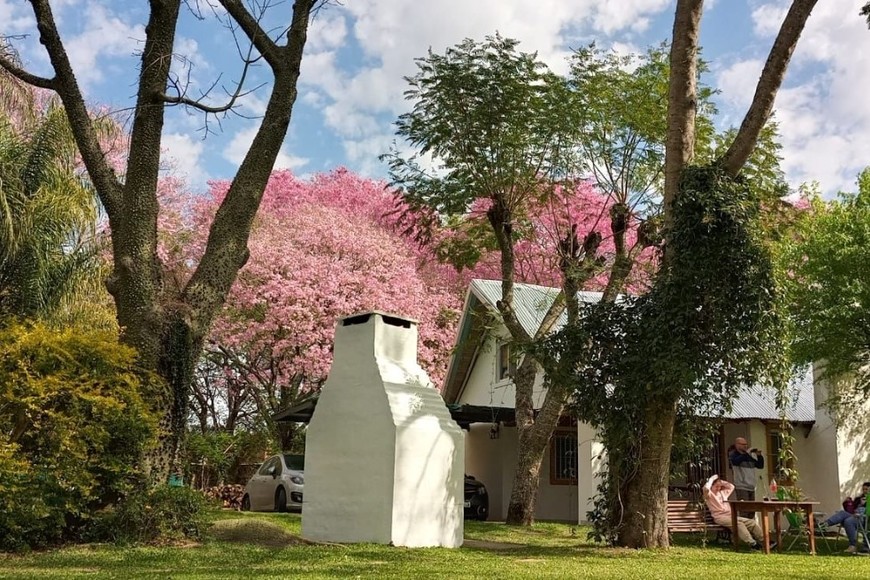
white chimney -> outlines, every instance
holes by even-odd
[[[339,542],[368,542],[413,547],[433,546],[460,547],[463,541],[464,433],[452,419],[446,405],[416,360],[417,323],[406,318],[377,312],[367,312],[338,320],[332,366],[306,434],[305,487],[302,520],[302,535],[309,540]]]

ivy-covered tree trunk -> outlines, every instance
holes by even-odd
[[[703,11],[703,0],[678,0],[675,14],[670,59],[670,78],[665,170],[664,212],[665,238],[662,269],[684,268],[686,263],[676,264],[671,253],[677,227],[674,222],[674,206],[680,198],[691,197],[694,193],[683,190],[684,173],[692,160],[697,100],[697,58],[700,22]],[[670,453],[676,416],[676,398],[649,398],[645,403],[636,477],[625,480],[625,520],[619,529],[618,544],[629,547],[667,547],[669,543],[667,532],[667,489],[670,471]],[[752,103],[732,144],[718,163],[731,178],[737,176],[755,147],[761,130],[770,117],[774,100],[785,74],[791,56],[808,18],[817,0],[794,0],[783,22],[760,77]],[[677,389],[677,395],[690,391],[693,385],[687,382]],[[672,273],[665,272],[655,284],[667,283]],[[692,275],[687,271],[675,271],[676,276]],[[732,268],[733,264],[721,263],[720,268]],[[655,358],[656,352],[651,343],[650,351]],[[688,310],[685,315],[690,318],[695,314]],[[696,348],[703,349],[705,345],[697,344]]]
[[[674,428],[676,417],[676,401],[664,399],[652,401],[647,406],[641,429],[640,448],[633,477],[625,482],[625,500],[624,523],[619,529],[618,543],[623,546],[634,548],[663,547],[668,545],[667,514],[667,493],[670,474],[670,457],[673,444]]]

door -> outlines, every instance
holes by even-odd
[[[251,509],[255,511],[271,511],[274,507],[274,490],[277,479],[272,475],[277,473],[278,469],[278,457],[272,457],[264,462],[248,483],[248,492],[251,503]]]

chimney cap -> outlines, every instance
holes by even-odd
[[[416,319],[401,315],[377,310],[366,310],[339,318],[338,322],[340,326],[347,326],[367,322],[371,315],[380,315],[384,322],[397,326],[409,327],[408,323],[418,325],[419,321]]]

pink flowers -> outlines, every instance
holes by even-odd
[[[222,312],[213,325],[209,342],[237,352],[246,362],[262,365],[261,372],[279,384],[300,384],[309,389],[323,383],[330,368],[335,319],[370,308],[396,313],[420,320],[419,360],[438,386],[445,372],[463,294],[437,274],[443,268],[432,264],[433,258],[394,227],[397,217],[389,215],[396,202],[384,183],[363,178],[341,169],[303,181],[285,170],[273,173],[249,241],[250,259],[240,272]],[[214,182],[208,195],[189,207],[181,207],[170,186],[162,198],[168,203],[160,224],[164,233],[161,254],[171,268],[194,263],[203,243],[206,224],[229,185],[224,182]]]

